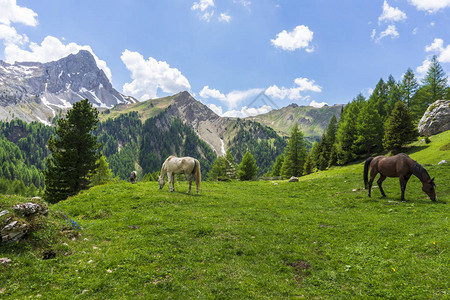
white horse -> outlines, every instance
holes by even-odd
[[[198,195],[201,181],[201,177],[200,164],[198,160],[191,157],[184,157],[180,158],[173,156],[169,156],[162,165],[161,172],[160,176],[158,177],[159,187],[161,190],[165,184],[165,176],[167,172],[170,191],[173,192],[174,190],[174,178],[175,174],[180,174],[184,173],[189,183],[189,189],[187,193],[190,193],[191,189],[192,181],[192,177],[194,177],[196,184],[196,192]]]

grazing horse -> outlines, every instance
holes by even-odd
[[[159,187],[161,190],[165,184],[165,176],[167,172],[170,191],[173,192],[174,190],[174,175],[184,173],[189,183],[189,189],[187,193],[190,193],[191,189],[192,181],[192,177],[194,177],[196,184],[196,192],[198,195],[201,181],[201,177],[200,164],[198,160],[191,157],[184,157],[180,158],[173,156],[169,156],[162,165],[161,172],[160,176],[158,177]]]
[[[137,177],[137,173],[136,171],[132,171],[130,175],[129,179],[132,184],[136,183]]]
[[[432,201],[436,201],[436,197],[434,179],[431,179],[428,173],[423,166],[418,163],[405,154],[401,153],[391,157],[379,156],[369,158],[365,161],[364,170],[364,177],[365,189],[369,188],[368,196],[371,197],[371,189],[373,181],[377,174],[380,173],[380,177],[377,182],[381,193],[383,197],[386,197],[382,187],[382,182],[388,177],[398,177],[400,181],[401,193],[401,200],[405,203],[404,192],[405,194],[406,185],[411,175],[415,175],[422,183],[422,190],[429,196]],[[368,180],[368,175],[369,167],[370,165],[370,180]]]

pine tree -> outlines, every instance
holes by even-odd
[[[413,103],[414,96],[417,91],[419,86],[417,81],[415,78],[414,72],[409,68],[408,69],[404,75],[401,85],[400,84],[400,89],[402,100],[406,105],[408,109],[412,108],[414,104]]]
[[[433,56],[431,63],[428,70],[427,75],[423,80],[423,85],[429,87],[428,91],[430,98],[426,106],[438,100],[444,99],[445,97],[448,79],[445,72],[441,66],[438,61],[437,56]]]
[[[110,169],[105,157],[102,153],[100,153],[100,157],[97,161],[96,163],[98,167],[95,170],[91,176],[91,182],[90,186],[93,186],[105,184],[110,181],[111,181],[113,177],[113,173]]]
[[[234,160],[234,158],[230,150],[228,150],[226,151],[225,160],[225,175],[231,179],[236,179],[236,172],[237,166]]]
[[[384,134],[383,129],[381,118],[374,106],[373,103],[367,102],[363,107],[358,115],[357,124],[357,138],[355,142],[355,147],[359,153],[369,155],[372,150],[381,150],[383,134]]]
[[[302,175],[303,171],[303,167],[306,159],[307,154],[305,142],[303,137],[303,133],[299,129],[297,124],[295,124],[291,131],[289,141],[284,153],[285,157],[281,170],[281,174],[284,178],[288,178],[292,176],[298,177]]]
[[[350,103],[346,106],[340,118],[336,138],[338,157],[337,163],[341,165],[350,162],[356,158],[356,148],[355,143],[357,139],[358,130],[357,129],[357,122],[358,116],[362,106],[365,102],[365,98],[360,94]],[[374,105],[378,105],[375,102]]]
[[[413,123],[413,119],[411,115],[403,102],[399,101],[396,104],[390,116],[387,121],[386,126],[385,133],[383,141],[383,145],[385,149],[396,153],[400,151],[404,145],[415,140],[417,136],[417,130]]]
[[[377,110],[379,114],[383,121],[386,120],[389,115],[386,111],[387,104],[388,100],[388,89],[387,84],[382,80],[384,79],[380,79],[368,101],[372,103]]]
[[[308,155],[306,157],[305,163],[303,169],[303,175],[311,174],[313,171],[313,162],[311,157],[311,153],[308,153]]]
[[[276,177],[280,176],[281,168],[284,161],[284,154],[280,154],[276,159],[276,160],[272,168],[272,170],[271,175],[275,177]]]
[[[246,181],[255,179],[257,176],[258,166],[257,168],[256,161],[248,150],[243,157],[241,163],[239,164],[238,171],[238,178],[242,181]]]
[[[52,153],[51,157],[47,159],[47,169],[44,171],[46,188],[44,197],[50,202],[53,203],[63,200],[70,196],[77,194],[80,190],[88,188],[90,183],[89,172],[93,173],[97,166],[96,162],[100,157],[99,146],[96,136],[92,135],[92,131],[95,129],[98,122],[98,111],[85,99],[74,104],[72,109],[68,111],[66,116],[57,120],[56,136],[52,136],[48,142],[48,147]]]

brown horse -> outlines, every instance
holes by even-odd
[[[422,182],[422,190],[429,196],[432,201],[436,201],[436,197],[434,179],[431,179],[427,171],[418,163],[405,154],[401,153],[391,157],[380,156],[368,158],[365,162],[364,169],[364,177],[365,189],[369,188],[368,196],[371,197],[371,189],[373,181],[378,173],[380,173],[380,177],[377,182],[381,193],[383,197],[386,197],[382,187],[382,182],[388,177],[398,177],[400,181],[401,193],[401,200],[405,203],[404,192],[405,194],[406,185],[411,176],[414,175]],[[370,165],[370,180],[368,180],[368,175],[369,167]]]

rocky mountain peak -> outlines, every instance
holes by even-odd
[[[27,122],[36,121],[47,123],[59,112],[71,108],[74,103],[83,99],[88,99],[96,107],[102,107],[109,108],[115,105],[136,102],[134,98],[125,96],[114,89],[104,72],[98,67],[94,57],[89,51],[82,50],[75,54],[71,54],[59,60],[46,63],[30,62],[18,62],[10,64],[0,61],[0,120],[9,120],[15,118],[19,118]]]

